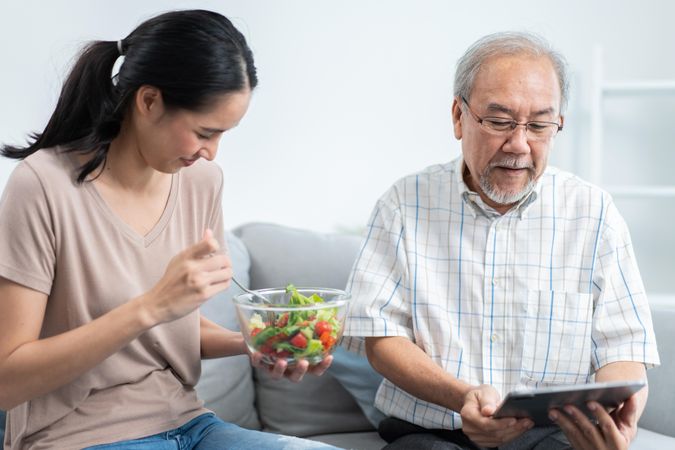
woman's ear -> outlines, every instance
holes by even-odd
[[[452,117],[454,134],[457,140],[461,140],[462,136],[462,132],[461,117],[462,116],[461,101],[458,100],[458,97],[455,97],[453,101],[452,108]]]
[[[161,91],[156,87],[148,85],[143,85],[135,92],[134,105],[137,113],[143,117],[147,117],[151,119],[160,117],[164,112],[164,106]]]

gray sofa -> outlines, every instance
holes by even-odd
[[[379,449],[386,443],[378,437],[375,426],[383,416],[371,406],[380,378],[361,357],[338,349],[333,365],[325,376],[319,377],[308,376],[300,383],[272,380],[263,373],[251,369],[247,356],[204,361],[202,378],[197,388],[206,405],[226,420],[251,428],[305,437],[345,448],[369,450]],[[252,288],[282,286],[290,282],[295,284],[343,288],[362,239],[357,236],[318,233],[271,224],[253,223],[236,228],[228,239],[236,277]],[[675,364],[671,356],[675,354],[675,306],[656,306],[652,309],[662,362],[662,366],[649,371],[650,399],[640,423],[640,433],[631,448],[640,450],[675,448],[675,391],[670,383],[675,377]],[[213,320],[229,328],[237,326],[231,297],[239,292],[234,288],[210,301],[201,310]]]
[[[377,423],[378,417],[366,409],[371,421],[363,421],[364,402],[374,397],[375,387],[361,386],[360,403],[354,398],[354,386],[344,385],[344,353],[336,355],[336,362],[327,375],[320,378],[308,377],[299,384],[271,381],[254,372],[253,381],[256,400],[255,406],[263,429],[307,437],[342,447],[367,450],[380,448],[386,444],[375,432],[372,424]],[[250,288],[281,286],[289,282],[301,285],[325,286],[343,288],[361,243],[361,237],[347,235],[325,234],[262,223],[251,223],[232,230],[239,241],[233,245],[243,243],[249,256],[250,266],[248,271]],[[640,431],[631,449],[675,448],[675,391],[669,381],[675,379],[675,364],[670,356],[675,354],[675,305],[653,307],[653,315],[663,365],[649,371],[650,399],[640,423]],[[319,407],[316,414],[303,416],[304,423],[300,424],[282,411],[274,411],[274,404],[279,401],[294,410],[312,409],[317,402],[313,393],[327,395],[328,391],[336,409]],[[364,363],[354,363],[359,372],[358,377],[369,377]],[[369,381],[378,379],[370,376]]]

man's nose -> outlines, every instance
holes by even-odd
[[[502,149],[507,152],[519,154],[529,153],[531,150],[527,135],[527,129],[525,124],[517,124],[515,128],[512,132],[508,139],[503,146]]]

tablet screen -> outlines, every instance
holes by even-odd
[[[569,404],[576,406],[591,419],[595,417],[585,405],[590,401],[595,401],[608,408],[616,407],[633,394],[638,391],[646,385],[646,380],[637,380],[633,381],[621,381],[561,386],[527,390],[517,390],[508,394],[493,416],[495,418],[513,417],[518,418],[531,418],[537,426],[555,425],[548,417],[548,411],[553,408],[559,408]]]

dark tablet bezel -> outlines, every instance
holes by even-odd
[[[497,418],[513,417],[518,418],[531,418],[537,426],[545,426],[554,424],[548,417],[549,410],[553,408],[559,408],[569,404],[574,405],[594,421],[594,415],[586,406],[589,401],[595,401],[608,408],[612,408],[618,406],[634,393],[646,386],[646,380],[628,380],[624,381],[593,383],[578,385],[568,385],[526,390],[520,390],[509,393],[492,417]]]

